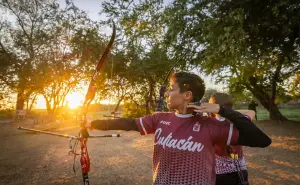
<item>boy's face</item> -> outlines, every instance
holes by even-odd
[[[170,86],[169,90],[166,93],[166,99],[167,105],[169,109],[173,109],[178,110],[182,108],[187,99],[187,92],[180,93],[180,89],[177,83],[172,83],[171,81]]]

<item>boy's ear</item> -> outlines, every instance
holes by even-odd
[[[193,95],[191,91],[186,91],[184,97],[185,100],[192,100],[193,99]]]

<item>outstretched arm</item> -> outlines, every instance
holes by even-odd
[[[91,129],[104,130],[123,130],[128,131],[132,130],[135,131],[139,131],[138,127],[137,127],[135,119],[129,118],[121,118],[117,119],[105,120],[100,120],[88,121],[87,125],[85,126]]]
[[[90,129],[107,130],[123,130],[128,131],[132,130],[135,131],[139,131],[141,135],[153,134],[155,132],[157,124],[160,115],[161,114],[157,113],[155,114],[146,116],[142,118],[138,118],[134,119],[130,118],[124,118],[109,120],[99,120],[88,122],[87,127],[92,128]]]

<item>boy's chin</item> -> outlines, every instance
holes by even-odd
[[[167,103],[167,108],[170,109],[172,108],[172,105],[168,104]]]
[[[171,105],[172,104],[167,104],[168,109],[171,110],[176,109],[175,106]]]

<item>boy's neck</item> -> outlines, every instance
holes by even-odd
[[[192,114],[193,113],[193,109],[192,108],[188,108],[185,106],[181,108],[177,110],[176,109],[176,113],[181,114]]]

